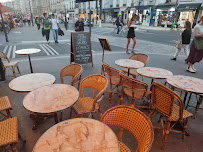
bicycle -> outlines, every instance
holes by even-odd
[[[122,37],[127,37],[127,33],[128,29],[126,27],[122,26],[123,27],[119,28],[119,35],[124,36]],[[114,27],[113,33],[116,34],[117,34],[117,27],[118,26]]]

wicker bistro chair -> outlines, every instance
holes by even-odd
[[[82,115],[82,117],[84,113],[90,113],[90,116],[92,116],[92,113],[98,111],[99,111],[101,117],[102,114],[101,113],[100,105],[102,100],[102,96],[104,93],[108,85],[108,81],[106,77],[102,75],[96,74],[95,75],[91,75],[85,78],[81,81],[80,88],[80,96],[78,100],[71,108],[70,114],[70,118],[71,118],[72,110],[78,115]],[[86,88],[92,88],[93,90],[93,92],[92,97],[85,97],[84,94],[84,89]],[[96,91],[98,92],[96,95]]]
[[[112,98],[113,94],[117,94],[121,95],[121,93],[113,91],[116,89],[118,89],[118,88],[121,84],[120,73],[121,71],[109,66],[108,64],[103,62],[102,64],[104,76],[106,76],[110,85],[110,90],[108,91],[109,95],[109,101]],[[113,85],[115,85],[115,88],[113,88]]]
[[[11,68],[12,72],[13,72],[13,76],[16,77],[15,67],[16,69],[17,67],[18,73],[19,74],[21,75],[18,65],[19,62],[17,61],[10,61],[6,54],[2,51],[0,49],[0,58],[8,60],[7,61],[7,63],[3,63],[4,69],[5,73],[6,72],[6,68]]]
[[[145,64],[143,65],[146,66],[149,60],[149,56],[145,54],[136,54],[132,55],[129,59],[136,60],[141,62]],[[136,78],[137,74],[137,73],[136,69],[130,69],[130,75],[131,75]],[[128,69],[127,68],[122,70],[124,73],[128,73]]]
[[[11,105],[8,97],[6,96],[2,97],[0,97],[0,114],[4,116],[4,117],[11,118],[10,110],[12,110],[12,106]],[[3,112],[4,110],[6,113],[5,115]]]
[[[187,127],[188,118],[193,116],[192,115],[192,114],[182,108],[184,108],[183,102],[179,95],[175,93],[175,92],[163,85],[157,82],[153,82],[152,85],[152,94],[153,104],[152,111],[149,117],[151,119],[158,114],[160,114],[161,127],[153,127],[157,129],[163,130],[163,143],[161,149],[164,149],[167,138],[170,131],[172,132],[181,133],[182,135],[183,140],[185,136],[185,131]],[[180,131],[176,130],[172,130],[175,124],[179,123],[182,123],[183,121],[183,130]],[[175,98],[178,102],[179,106],[176,104],[174,102]],[[165,119],[165,125],[164,127],[163,118],[162,120],[163,116]],[[173,125],[171,125],[171,121],[175,122],[174,123]],[[156,114],[155,112],[156,109]]]
[[[23,140],[21,136],[18,132],[18,118],[16,117],[12,118],[10,118],[1,122],[0,123],[0,147],[5,147],[9,145],[10,145],[11,148],[13,152],[17,152],[16,145],[18,141],[18,136],[23,142],[27,142],[24,140]]]
[[[122,98],[121,96],[120,104],[121,104],[123,100],[126,95],[131,97],[132,98],[131,105],[132,106],[134,106],[134,101],[136,100],[135,104],[140,100],[144,100],[146,97],[148,101],[147,102],[146,106],[141,106],[135,105],[136,107],[141,108],[145,108],[150,109],[150,96],[151,92],[152,91],[148,90],[148,86],[147,83],[143,82],[138,80],[125,75],[122,71],[120,74],[121,78],[121,82],[123,93]]]
[[[150,149],[152,145],[154,137],[154,132],[152,124],[148,117],[143,113],[139,110],[133,107],[121,105],[122,106],[117,106],[110,109],[106,111],[103,115],[101,119],[101,121],[109,126],[115,126],[120,127],[118,138],[120,146],[120,150],[121,152],[125,152],[129,151],[130,152],[130,150],[121,140],[123,132],[123,129],[125,129],[129,131],[133,134],[136,139],[138,143],[138,146],[136,152],[148,152]]]
[[[60,75],[61,83],[64,84],[64,82],[63,77],[68,76],[72,76],[72,78],[71,85],[73,86],[77,84],[78,84],[77,90],[78,88],[79,90],[79,87],[80,83],[83,70],[82,66],[78,64],[71,64],[67,66],[66,66],[60,71]]]

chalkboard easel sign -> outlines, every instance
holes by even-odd
[[[92,68],[93,66],[92,51],[91,46],[90,33],[88,32],[72,32],[71,35],[71,58],[70,63],[73,62],[80,64],[83,64],[92,63]]]

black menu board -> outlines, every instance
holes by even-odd
[[[91,45],[90,34],[89,32],[72,32],[71,35],[71,62],[74,62],[80,64],[92,63],[92,67],[93,66],[92,53]]]

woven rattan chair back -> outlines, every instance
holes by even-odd
[[[121,105],[123,106],[117,106],[110,109],[106,111],[103,115],[101,119],[101,121],[109,126],[116,126],[121,128],[119,134],[118,140],[120,141],[122,136],[123,130],[124,129],[125,129],[131,132],[137,140],[138,144],[137,152],[148,152],[150,149],[153,142],[154,137],[154,133],[152,124],[148,117],[140,111],[137,109],[129,106],[125,106]]]
[[[177,100],[179,104],[179,120],[182,121],[183,117],[183,104],[182,100],[179,95],[175,93],[175,92],[163,85],[157,82],[153,82],[152,85],[152,94],[153,108],[157,109],[158,111],[170,119],[172,113],[173,105],[175,104],[174,101]]]
[[[113,84],[112,83],[112,79],[119,79],[118,82],[120,82],[120,74],[119,74],[121,71],[110,66],[106,63],[103,62],[102,64],[104,72],[103,70],[104,74],[104,76],[105,76],[109,78],[109,83]]]
[[[0,51],[0,58],[5,59],[9,62],[7,63],[10,63],[10,61],[6,54],[1,50]]]
[[[68,76],[72,76],[72,78],[71,85],[73,86],[78,83],[78,87],[81,79],[81,76],[83,71],[82,66],[78,64],[72,64],[65,66],[60,72],[60,77],[62,85],[64,82],[63,77]]]
[[[134,94],[137,94],[142,95],[138,97],[141,98],[145,97],[145,95],[147,91],[148,87],[147,83],[143,82],[138,80],[125,75],[123,72],[120,72],[121,80],[122,90],[123,88],[124,94],[126,89],[131,92],[131,93],[134,98]]]
[[[149,56],[145,54],[136,54],[132,55],[129,59],[136,60],[141,62],[145,64],[143,65],[146,66],[149,60]]]
[[[84,97],[84,93],[83,92],[84,88],[92,88],[93,90],[92,98],[96,101],[100,98],[101,98],[102,95],[105,91],[108,85],[108,80],[105,76],[97,74],[93,74],[95,75],[91,75],[85,78],[81,81],[80,88],[80,93],[81,97]],[[97,95],[95,95],[96,90],[97,91],[99,91]]]

